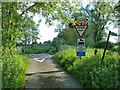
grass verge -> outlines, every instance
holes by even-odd
[[[120,71],[119,73],[120,67],[120,57],[117,52],[108,51],[107,49],[103,64],[101,64],[101,59],[103,52],[103,50],[102,49],[98,49],[98,51],[97,55],[94,55],[94,49],[88,48],[86,51],[86,56],[82,56],[80,60],[80,57],[78,56],[76,56],[76,50],[70,49],[64,50],[59,52],[55,54],[52,58],[57,61],[60,65],[61,66],[77,80],[83,87],[88,88],[119,88],[120,86]]]

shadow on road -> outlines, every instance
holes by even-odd
[[[43,72],[31,73],[26,74],[27,76],[37,74],[42,74],[51,73],[60,72],[64,72],[62,71],[49,71],[47,72]]]
[[[37,88],[35,89],[40,88],[57,88],[57,90],[60,89],[60,90],[64,88],[81,88],[80,84],[68,74],[68,73],[64,71],[64,69],[59,66],[58,63],[51,58],[46,55],[46,59],[42,62],[37,62],[39,61],[34,60],[34,58],[30,58],[30,64],[29,69],[26,75],[27,75],[25,86],[25,88]],[[42,54],[41,57],[43,57]],[[33,57],[35,57],[34,55]],[[45,55],[44,56],[45,58]]]

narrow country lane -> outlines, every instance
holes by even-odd
[[[63,88],[81,88],[81,87],[78,82],[74,79],[66,72],[53,60],[52,59],[50,55],[46,54],[33,54],[28,56],[32,57],[30,59],[30,63],[29,70],[28,70],[25,84],[24,88],[60,88],[58,89]]]

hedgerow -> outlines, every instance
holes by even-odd
[[[118,56],[117,52],[107,51],[104,60],[104,61],[101,65],[101,59],[103,50],[98,50],[98,51],[97,55],[96,55],[91,54],[90,57],[88,52],[85,53],[87,53],[86,56],[82,56],[80,60],[80,57],[78,56],[76,56],[76,50],[70,49],[67,50],[64,50],[57,53],[53,56],[54,61],[55,60],[68,72],[77,80],[78,80],[81,85],[86,88],[119,88],[120,86],[120,80],[119,82],[120,74],[119,72],[120,68],[120,60],[119,62],[120,57]],[[92,49],[89,48],[91,51]],[[86,50],[89,51],[88,49]],[[93,52],[92,50],[91,52]]]
[[[37,47],[32,46],[31,49],[26,48],[25,53],[28,54],[37,54],[44,53],[55,54],[56,53],[56,49],[54,47],[46,46],[35,46]]]
[[[22,86],[24,82],[26,74],[27,68],[28,70],[29,62],[29,57],[24,55],[20,55],[16,54],[12,55],[4,53],[3,52],[2,59],[2,82],[3,88],[22,88]]]

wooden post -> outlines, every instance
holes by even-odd
[[[102,64],[105,54],[107,47],[107,46],[109,39],[111,31],[109,31],[109,33],[105,46],[103,54],[101,61],[101,65]]]

